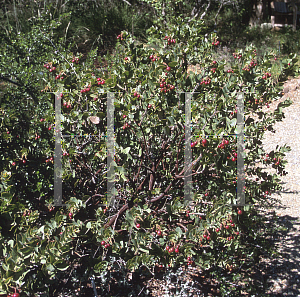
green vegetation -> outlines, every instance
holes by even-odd
[[[0,38],[0,145],[1,149],[0,258],[0,294],[20,296],[72,296],[76,294],[91,296],[94,291],[87,286],[94,280],[99,296],[152,296],[143,287],[142,280],[163,276],[166,280],[179,277],[183,268],[197,267],[216,280],[216,296],[240,296],[244,294],[264,294],[265,284],[257,284],[251,275],[251,267],[257,263],[261,254],[271,255],[277,252],[270,239],[280,226],[267,224],[266,219],[258,215],[260,207],[270,208],[274,201],[269,194],[281,189],[279,176],[285,175],[285,155],[289,147],[278,147],[275,151],[265,152],[261,142],[264,132],[283,118],[283,108],[292,103],[287,99],[272,113],[263,113],[260,108],[282,97],[282,83],[297,73],[297,55],[284,48],[281,57],[276,48],[254,47],[262,35],[257,34],[251,39],[225,54],[219,49],[229,41],[228,33],[217,35],[207,19],[189,18],[193,2],[176,0],[164,6],[164,1],[122,1],[75,1],[57,2],[8,1],[2,10]],[[225,136],[236,134],[237,111],[236,102],[241,91],[244,96],[245,114],[260,114],[259,121],[249,117],[245,124],[245,148],[251,151],[245,157],[245,172],[253,178],[245,181],[246,206],[236,205],[236,165],[237,157],[236,138]],[[54,205],[54,141],[55,105],[58,97],[62,102],[61,130],[64,135],[75,134],[80,137],[64,138],[62,142],[63,186],[63,207]],[[193,157],[193,204],[185,200],[184,176],[185,172],[185,92],[191,93],[191,119],[193,129],[187,143]],[[97,136],[107,132],[107,116],[111,111],[108,98],[109,93],[114,93],[114,125],[115,141],[114,162],[108,153],[105,138]],[[107,162],[111,158],[117,174],[115,204],[109,204],[107,196]],[[245,6],[236,11],[227,7],[219,16],[223,23],[226,18],[245,19]],[[254,166],[259,161],[277,170],[272,177]],[[178,288],[178,294],[190,295],[191,286]],[[219,9],[214,1],[207,18]],[[135,282],[127,278],[131,272]]]

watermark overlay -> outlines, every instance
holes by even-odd
[[[191,138],[191,102],[192,94],[190,93],[185,93],[185,140],[184,161],[184,196],[185,202],[189,203],[192,202],[192,197],[193,193],[192,191],[193,187],[192,172],[192,159]]]
[[[57,206],[63,206],[62,201],[62,155],[61,144],[62,140],[61,129],[61,93],[56,93],[55,96],[55,142],[54,163],[54,205]]]
[[[92,135],[88,134],[82,135],[78,135],[71,133],[71,135],[62,135],[61,130],[61,93],[55,93],[55,143],[54,166],[54,206],[66,206],[62,202],[62,192],[63,188],[62,183],[62,150],[61,148],[62,138],[69,137],[85,137],[102,136],[100,135]],[[107,92],[107,133],[106,137],[107,157],[107,206],[111,206],[114,205],[117,192],[115,186],[115,164],[114,160],[115,150],[114,123],[114,102],[115,94],[112,92]],[[225,135],[229,137],[237,137],[237,185],[236,192],[237,196],[236,200],[237,204],[229,204],[232,206],[245,206],[245,193],[244,189],[245,183],[244,156],[244,94],[240,92],[237,97],[237,117],[236,134]],[[184,198],[186,203],[191,203],[193,195],[192,163],[192,152],[191,143],[192,135],[191,112],[191,102],[193,93],[185,92],[185,136],[184,159]],[[95,116],[90,116],[90,121],[96,125],[99,118]]]

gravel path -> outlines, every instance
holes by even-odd
[[[260,270],[265,284],[271,288],[266,292],[268,296],[300,296],[300,78],[288,81],[285,85],[284,90],[285,94],[280,102],[287,98],[293,101],[292,105],[283,109],[286,118],[281,122],[277,122],[274,126],[275,133],[267,131],[264,136],[263,142],[263,146],[266,152],[276,149],[276,145],[282,146],[286,144],[291,147],[291,151],[286,154],[286,159],[288,163],[285,170],[289,174],[281,177],[283,190],[273,194],[272,197],[279,198],[282,204],[273,208],[278,216],[278,223],[286,229],[282,231],[277,236],[275,243],[279,248],[279,255],[275,256],[271,259],[262,259]],[[269,110],[272,111],[276,108],[279,102],[278,101],[271,104]],[[274,169],[267,169],[269,173],[274,173]],[[262,110],[267,110],[267,107]]]

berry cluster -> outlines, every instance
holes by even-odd
[[[204,138],[201,142],[202,146],[205,147],[206,147],[207,143],[207,140],[205,139]],[[199,142],[197,141],[191,143],[191,148],[195,147],[195,145]]]
[[[218,149],[219,148],[223,149],[225,146],[229,145],[229,140],[225,139],[223,139],[221,143],[221,144],[218,145]]]
[[[230,69],[229,70],[228,68],[227,73],[234,73],[234,70]]]
[[[160,58],[156,55],[151,54],[149,57],[149,59],[153,62],[160,60],[158,59]]]
[[[137,98],[140,98],[142,96],[136,92],[134,92],[133,96]]]
[[[119,34],[117,37],[117,39],[123,40],[124,39],[122,35],[123,34]]]
[[[165,35],[164,40],[167,40],[168,45],[175,44],[176,44],[176,40],[171,38],[170,36],[166,36]]]
[[[73,57],[72,59],[72,63],[74,63],[78,64],[79,60],[79,58],[77,57]]]
[[[104,241],[101,241],[101,245],[105,248],[109,248],[110,246],[110,244]]]
[[[232,151],[232,155],[227,157],[227,159],[231,159],[234,163],[236,161],[237,157],[237,153],[234,151]]]
[[[51,162],[53,162],[53,157],[51,157],[45,160],[46,163]]]
[[[233,53],[233,57],[236,59],[241,59],[242,55],[237,53]]]
[[[211,239],[210,234],[208,231],[203,233],[203,238],[207,240],[208,241]]]
[[[216,70],[216,68],[211,68],[211,70],[214,74]]]
[[[43,65],[45,66],[44,67],[49,70],[50,73],[55,73],[56,69],[56,67],[51,65],[53,64],[51,63],[47,63]],[[61,74],[57,75],[55,77],[56,80],[61,79],[61,80],[64,79],[63,75]]]
[[[188,265],[194,266],[195,264],[195,263],[190,256],[188,257],[187,258]]]
[[[159,87],[160,85],[160,91],[166,93],[171,91],[175,89],[175,86],[173,85],[167,84],[165,80],[166,79],[161,79],[160,83]]]
[[[101,78],[97,78],[97,84],[100,85],[104,85],[105,84],[105,80]]]
[[[278,157],[277,159],[274,155],[273,160],[274,163],[275,161],[274,165],[278,166],[280,164],[281,158]],[[267,155],[264,157],[263,156],[263,160],[269,163],[270,163],[269,154],[265,154]]]
[[[209,78],[205,78],[207,79],[202,79],[202,82],[201,80],[200,85],[205,84],[205,85],[209,85],[211,83],[211,79]]]
[[[179,245],[178,245],[175,247],[170,247],[168,244],[166,247],[166,251],[170,254],[174,252],[177,253],[179,253],[180,249],[179,251]]]
[[[91,85],[88,85],[88,87],[81,90],[80,93],[86,93],[90,91]]]
[[[124,131],[126,128],[130,128],[130,126],[127,122],[123,125],[124,126],[122,127]]]
[[[50,71],[48,72],[54,72],[56,69],[57,68],[51,65],[53,64],[49,63],[45,63],[47,64],[44,64],[44,67]]]
[[[251,69],[252,68],[256,66],[257,66],[257,61],[256,61],[252,59],[249,65],[247,63],[243,69],[242,67],[242,70],[247,71],[249,72]]]
[[[195,147],[195,146],[197,143],[197,141],[191,143],[191,148]]]
[[[66,107],[68,109],[72,108],[71,107],[71,105],[69,103],[65,102],[64,101],[63,106]],[[49,127],[50,129],[48,130],[51,130],[51,127]]]
[[[212,42],[212,45],[217,46],[221,43],[217,40],[217,41]]]
[[[262,79],[266,79],[270,77],[271,77],[271,73],[267,72],[262,76]]]

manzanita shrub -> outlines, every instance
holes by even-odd
[[[256,166],[257,162],[273,166],[279,175],[286,174],[284,157],[289,147],[277,147],[276,151],[264,152],[261,140],[266,130],[272,130],[273,124],[284,117],[281,109],[292,104],[290,100],[283,101],[273,113],[262,112],[261,107],[281,97],[281,84],[275,82],[285,80],[292,72],[297,58],[292,55],[283,61],[276,60],[273,53],[259,58],[252,46],[237,51],[232,62],[216,59],[215,49],[219,44],[216,34],[203,36],[201,22],[194,20],[187,23],[179,18],[176,26],[171,26],[167,32],[154,27],[148,31],[149,43],[139,43],[127,32],[120,32],[114,54],[105,56],[107,65],[95,68],[96,51],[92,51],[87,58],[71,53],[66,54],[58,51],[41,65],[44,69],[38,104],[30,100],[27,107],[32,117],[17,120],[23,120],[27,138],[14,129],[14,121],[8,119],[14,111],[1,109],[1,144],[9,146],[16,140],[20,145],[3,160],[3,186],[1,190],[1,219],[7,218],[7,225],[2,227],[0,240],[2,245],[0,291],[7,294],[16,288],[25,295],[41,292],[56,296],[67,286],[71,293],[87,285],[94,276],[99,295],[108,296],[126,284],[126,270],[153,275],[182,267],[196,266],[203,270],[211,271],[222,284],[218,287],[222,295],[256,292],[254,287],[240,285],[242,265],[257,258],[262,251],[270,249],[259,229],[258,207],[268,207],[272,201],[270,194],[280,189],[278,175],[269,175]],[[236,140],[236,105],[239,92],[244,95],[245,123],[245,206],[233,206],[236,202],[237,153]],[[59,98],[62,103],[61,129],[64,136],[62,140],[63,188],[63,206],[54,206],[54,128],[55,114],[54,103]],[[107,202],[107,142],[106,137],[108,96],[114,96],[115,153],[114,158],[116,196],[112,204]],[[192,140],[191,138],[193,191],[192,202],[186,201],[184,188],[185,114],[185,94],[191,95]],[[276,81],[272,77],[273,63],[281,63],[281,74]],[[118,272],[120,279],[113,284],[112,271]],[[233,273],[227,276],[228,266]],[[192,65],[198,70],[190,71]],[[253,119],[254,114],[258,115],[258,120]],[[24,142],[22,146],[16,137]]]

